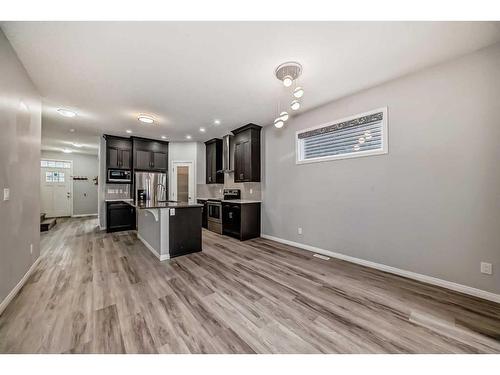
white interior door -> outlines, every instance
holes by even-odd
[[[72,216],[72,186],[71,175],[72,167],[71,162],[65,161],[42,161],[42,165],[48,165],[41,167],[41,212],[46,214],[47,217],[55,217]]]
[[[183,202],[194,203],[195,197],[194,169],[194,162],[190,161],[186,162],[174,161],[172,164],[172,200],[180,201]]]

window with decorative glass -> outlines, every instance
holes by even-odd
[[[296,160],[297,164],[316,162],[374,155],[384,154],[388,152],[387,135],[387,107],[352,116],[314,127],[296,132]]]

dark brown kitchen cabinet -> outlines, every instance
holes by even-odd
[[[129,204],[125,202],[119,201],[114,201],[112,202],[106,202],[106,228],[107,232],[114,232],[128,230],[134,230],[136,227],[136,219],[135,208]]]
[[[239,239],[241,241],[247,240],[253,238],[260,237],[261,223],[261,205],[259,202],[251,203],[244,203],[242,204],[238,203],[222,202],[222,220],[223,234]]]
[[[106,143],[106,163],[107,169],[130,169],[132,164],[132,143],[130,139],[115,136],[105,135]]]
[[[223,143],[222,139],[215,138],[205,142],[206,148],[206,184],[220,184],[224,183],[224,172],[222,171],[223,147]]]
[[[261,155],[260,135],[262,127],[254,124],[249,124],[232,131],[234,135],[234,182],[261,182]]]
[[[133,143],[133,161],[134,170],[141,171],[153,171],[166,172],[168,168],[168,142],[156,141],[144,138],[132,137]]]

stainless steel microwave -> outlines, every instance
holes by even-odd
[[[126,170],[108,169],[108,182],[126,183],[130,183],[131,181],[131,172],[130,170]]]

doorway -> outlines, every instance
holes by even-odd
[[[189,203],[193,203],[195,198],[194,168],[194,161],[173,161],[172,164],[172,195],[171,193],[172,200]]]
[[[62,217],[71,216],[73,207],[72,198],[72,182],[71,178],[73,168],[72,161],[64,160],[41,160],[41,172],[40,176],[41,190],[41,213],[45,213],[47,217]]]

